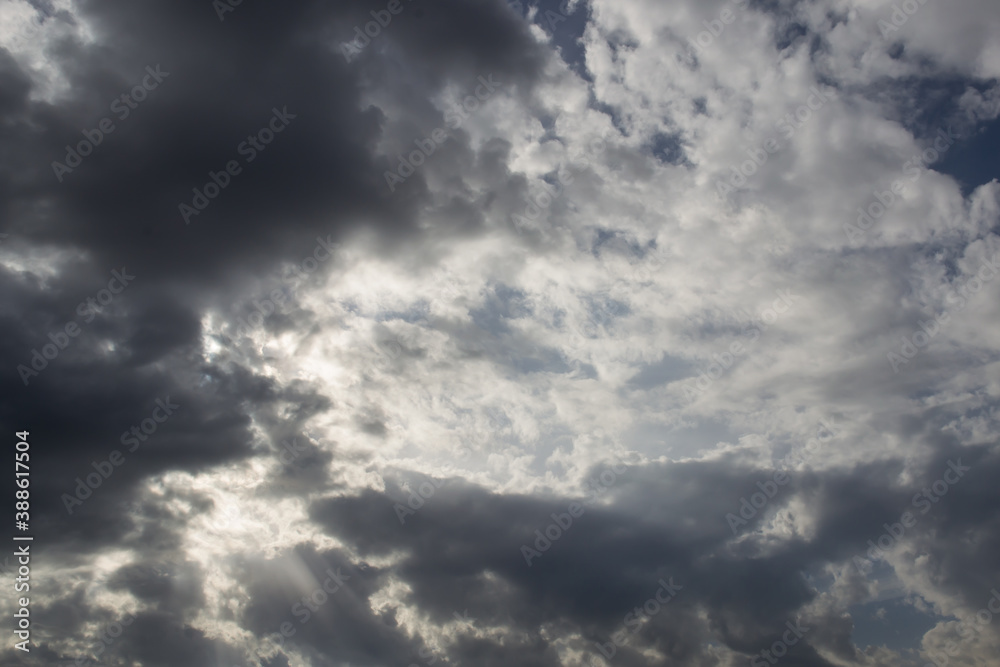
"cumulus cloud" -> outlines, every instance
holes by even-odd
[[[4,424],[30,433],[31,642],[2,647],[3,664],[242,665],[745,665],[987,665],[997,652],[998,428],[1000,193],[993,150],[1000,106],[1000,14],[989,2],[609,1],[306,2],[293,5],[96,1],[7,3],[0,33],[0,262]],[[0,598],[7,619],[22,606],[14,594]],[[16,562],[2,561],[12,591]]]

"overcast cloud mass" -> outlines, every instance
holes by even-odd
[[[0,488],[10,513],[2,553],[2,666],[217,667],[653,667],[985,667],[1000,664],[1000,12],[996,0],[413,0],[262,2],[252,0],[4,0],[0,12],[0,414],[8,444]],[[15,454],[27,447],[30,476],[15,477]]]

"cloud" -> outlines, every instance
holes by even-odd
[[[345,57],[343,47],[388,9],[385,2],[218,6],[98,1],[7,4],[0,53],[0,346],[4,423],[31,434],[32,652],[4,647],[3,664],[40,665],[83,658],[157,665],[738,664],[788,647],[782,665],[918,666],[945,654],[956,666],[988,661],[998,648],[988,631],[967,630],[996,587],[998,283],[978,273],[999,252],[1000,188],[986,150],[998,116],[998,12],[985,3],[619,1],[513,6],[495,0],[403,2],[366,45]],[[641,612],[664,580],[684,586],[658,613]],[[940,493],[934,485],[958,459],[970,470]],[[118,293],[108,281],[115,271],[136,276]],[[160,422],[157,400],[181,406]],[[809,628],[793,645],[786,625]],[[867,553],[888,530],[892,546]]]

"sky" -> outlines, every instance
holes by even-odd
[[[3,666],[216,667],[647,667],[988,667],[1000,652],[1000,162],[1000,7],[992,0],[355,0],[276,3],[230,0],[6,0],[0,10],[0,416],[10,447],[0,488],[13,514],[0,558]]]

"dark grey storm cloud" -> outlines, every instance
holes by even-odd
[[[731,461],[650,466],[628,471],[608,493],[612,502],[588,509],[548,546],[539,535],[581,497],[544,500],[521,496],[496,495],[458,481],[446,481],[404,525],[394,520],[396,503],[408,501],[405,493],[394,499],[377,493],[320,502],[312,513],[333,534],[347,539],[365,555],[406,554],[396,571],[412,588],[413,603],[443,623],[455,608],[465,610],[488,626],[514,624],[538,652],[555,650],[539,631],[547,623],[580,634],[586,651],[623,629],[624,616],[654,594],[661,580],[670,577],[684,588],[673,602],[634,635],[639,646],[652,646],[684,664],[697,664],[711,635],[737,650],[752,654],[770,646],[791,618],[817,630],[789,655],[788,664],[829,665],[811,646],[826,646],[846,660],[857,660],[847,641],[850,630],[830,615],[802,609],[830,584],[825,567],[854,557],[867,558],[868,540],[879,538],[908,509],[918,517],[926,499],[916,510],[911,498],[949,469],[948,460],[961,459],[971,472],[908,538],[926,550],[929,538],[946,525],[951,533],[998,519],[996,508],[982,502],[984,493],[995,498],[992,486],[1000,461],[985,451],[947,450],[911,483],[898,485],[899,465],[868,465],[822,475],[814,473],[797,474],[752,521],[763,522],[798,499],[815,517],[815,535],[776,543],[760,537],[733,545],[727,514],[739,514],[741,499],[759,491],[754,481],[768,482],[774,470],[747,468]],[[938,574],[958,593],[978,605],[983,583],[1000,579],[1000,573],[991,557],[992,542],[968,548],[953,566],[934,553]],[[476,655],[476,642],[468,639],[450,659],[463,665]],[[623,664],[651,664],[629,649],[622,651]],[[536,555],[519,550],[523,545],[545,549]]]
[[[196,469],[249,455],[244,402],[260,407],[277,397],[276,389],[250,371],[206,367],[198,358],[202,335],[198,312],[209,302],[224,302],[241,280],[308,252],[317,236],[339,238],[353,226],[374,225],[389,242],[401,242],[412,229],[412,203],[386,197],[382,175],[385,157],[372,154],[381,123],[377,109],[359,107],[358,87],[365,63],[349,66],[334,45],[368,14],[370,8],[323,2],[271,8],[244,6],[220,23],[207,3],[83,3],[79,11],[99,37],[95,45],[67,39],[52,47],[53,63],[67,73],[68,97],[55,103],[29,100],[30,82],[9,57],[4,60],[4,227],[14,248],[41,246],[86,254],[41,290],[31,273],[4,271],[4,368],[31,367],[32,349],[39,350],[72,319],[84,330],[26,389],[17,373],[4,373],[5,416],[49,423],[50,483],[60,491],[72,485],[72,475],[88,473],[90,460],[118,447],[118,434],[147,415],[157,397],[171,396],[183,406],[156,437],[157,444],[131,460],[108,486],[124,485],[165,468]],[[432,74],[427,85],[474,79],[477,72],[492,71],[509,80],[530,81],[535,68],[523,25],[493,3],[438,3],[432,8],[409,7],[383,36],[407,52],[410,64]],[[189,226],[185,226],[177,207],[237,155],[237,146],[271,119],[275,107],[297,117]],[[57,180],[51,166],[105,117],[114,117],[117,126],[74,171]],[[164,79],[129,117],[119,121],[107,105],[147,76],[146,65],[162,68]],[[112,304],[80,317],[76,307],[99,290],[112,270],[123,266],[137,278]]]
[[[67,90],[54,101],[32,99],[31,79],[6,52],[0,52],[3,221],[8,247],[62,249],[84,256],[59,272],[44,288],[31,272],[3,268],[2,312],[4,423],[46,424],[36,447],[35,525],[44,550],[63,563],[123,541],[141,550],[146,540],[170,543],[168,523],[133,534],[137,522],[165,520],[126,512],[137,482],[168,471],[197,471],[246,459],[254,453],[247,415],[278,401],[299,404],[301,421],[326,403],[308,392],[283,389],[249,369],[219,367],[202,361],[200,312],[208,303],[225,303],[245,279],[305,254],[319,237],[337,240],[360,225],[374,227],[390,246],[418,233],[413,224],[414,199],[387,198],[382,174],[388,159],[372,150],[384,120],[376,107],[360,105],[360,79],[380,73],[367,59],[349,66],[337,47],[376,5],[312,2],[270,7],[246,5],[219,22],[210,3],[155,3],[84,2],[76,15],[94,31],[96,43],[68,37],[49,46],[50,63],[65,74]],[[381,39],[404,51],[410,66],[423,73],[422,96],[451,80],[465,85],[483,71],[528,85],[537,74],[539,51],[520,22],[495,3],[460,2],[408,7]],[[287,117],[287,127],[187,226],[177,208],[239,154],[238,147],[270,122],[275,108]],[[180,627],[191,605],[171,609],[172,619],[140,615],[130,641],[167,623],[194,647],[175,654],[144,650],[164,665],[201,656],[212,644]],[[181,407],[133,453],[122,444],[121,434],[151,415],[157,399],[169,399]],[[32,350],[40,350],[72,320],[84,331],[24,385],[16,366],[32,368]],[[116,127],[69,173],[52,167],[110,117]],[[135,281],[109,305],[77,311],[121,266]],[[117,449],[126,459],[97,489],[78,488]],[[145,80],[149,89],[138,104],[118,100]],[[123,572],[118,582],[133,593],[137,575]],[[5,477],[2,488],[13,493],[12,481]]]

